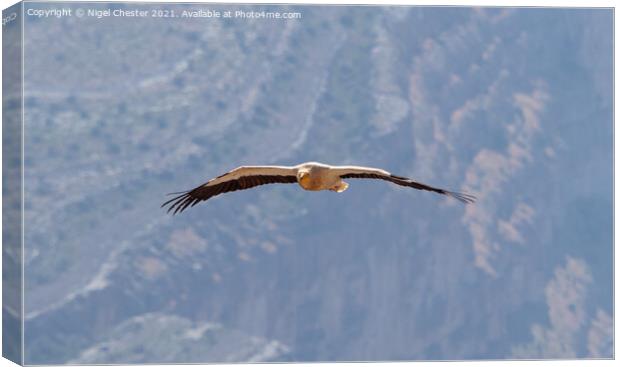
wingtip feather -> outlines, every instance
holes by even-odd
[[[189,198],[190,202],[192,198],[189,194],[189,191],[185,191],[179,195],[165,202],[161,206],[162,208],[168,205],[166,213],[174,212],[172,214],[174,215],[186,208],[183,207]],[[184,208],[179,211],[182,207]]]
[[[448,195],[466,204],[472,204],[476,202],[477,198],[473,195],[465,193],[453,192],[447,192]]]

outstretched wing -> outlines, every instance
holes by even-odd
[[[235,169],[207,182],[191,190],[179,193],[179,195],[165,202],[162,207],[168,206],[168,212],[173,211],[173,214],[179,213],[189,207],[223,193],[252,188],[261,185],[275,183],[297,183],[296,170],[294,167],[277,166],[244,166]]]
[[[420,190],[430,191],[452,197],[464,203],[472,203],[476,200],[475,196],[467,194],[445,190],[420,183],[408,178],[394,175],[384,170],[369,167],[347,166],[334,167],[341,178],[356,178],[379,179],[388,181],[402,186],[411,187]]]

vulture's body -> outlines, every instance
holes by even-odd
[[[308,162],[295,166],[242,166],[209,181],[189,191],[178,193],[179,195],[166,202],[162,206],[169,205],[168,211],[173,211],[175,214],[210,198],[223,193],[251,188],[261,185],[275,183],[298,183],[304,190],[315,191],[329,190],[337,192],[344,192],[349,186],[343,179],[356,178],[379,179],[400,185],[433,192],[453,197],[465,203],[470,203],[476,200],[473,196],[428,186],[405,177],[395,176],[384,170],[375,168],[355,166],[332,166],[315,162]]]

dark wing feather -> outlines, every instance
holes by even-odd
[[[297,176],[271,175],[253,175],[251,176],[244,176],[217,184],[213,185],[209,185],[205,184],[188,191],[180,193],[181,194],[165,202],[162,207],[168,206],[168,212],[179,213],[190,207],[195,205],[200,202],[207,200],[217,195],[228,192],[247,189],[265,184],[278,183],[297,183]]]
[[[408,178],[394,175],[384,175],[372,173],[349,173],[339,176],[344,179],[349,178],[360,178],[379,179],[388,181],[402,186],[411,187],[416,189],[434,192],[452,197],[464,203],[472,203],[476,200],[475,196],[463,193],[454,192],[429,186],[412,180]]]

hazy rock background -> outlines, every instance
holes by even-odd
[[[25,39],[26,345],[26,363],[90,362],[97,363],[231,361],[304,361],[612,357],[612,10],[481,8],[256,6],[243,8],[302,12],[301,20],[71,18],[27,19]],[[220,197],[173,218],[159,208],[167,192],[184,190],[242,164],[294,164],[306,160],[377,166],[430,183],[476,194],[479,202],[469,207],[438,196],[376,182],[355,181],[345,194],[303,192],[293,185],[270,186]],[[236,10],[239,6],[203,5],[203,9]],[[160,6],[132,5],[126,8],[156,8]],[[177,11],[198,6],[176,5]]]

